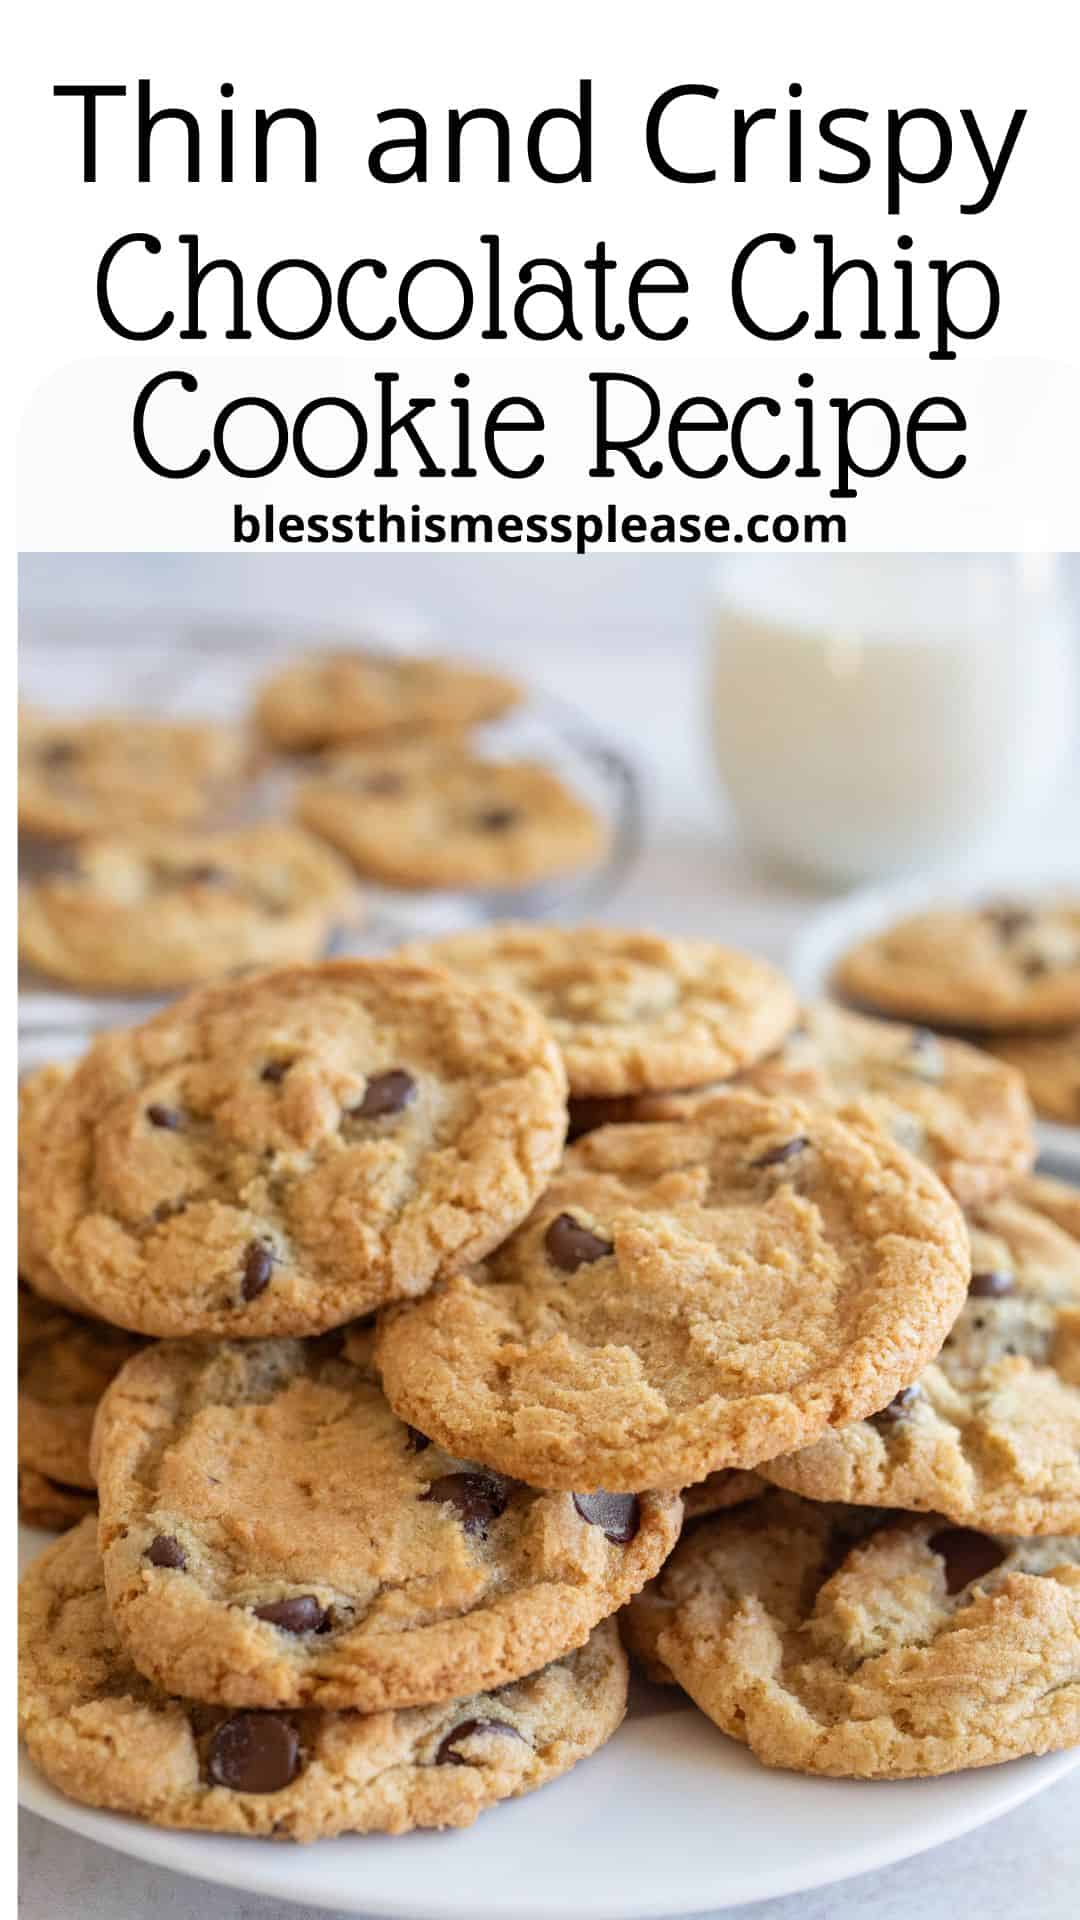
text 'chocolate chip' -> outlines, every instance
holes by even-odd
[[[613,1242],[604,1238],[582,1225],[570,1213],[561,1213],[552,1221],[545,1234],[544,1243],[547,1255],[561,1271],[572,1272],[581,1265],[591,1263],[612,1254],[614,1250]]]
[[[601,1528],[608,1539],[617,1544],[626,1544],[636,1536],[640,1525],[640,1503],[637,1495],[599,1491],[591,1494],[572,1495],[574,1507],[585,1521]]]
[[[417,1090],[416,1083],[410,1074],[400,1069],[392,1069],[375,1076],[368,1082],[363,1098],[349,1110],[353,1118],[372,1119],[395,1114],[405,1109],[415,1099]]]
[[[929,1540],[930,1549],[941,1556],[945,1565],[946,1590],[951,1596],[994,1569],[1006,1558],[1005,1551],[992,1539],[976,1530],[962,1527],[952,1527],[938,1530]]]
[[[434,1501],[453,1505],[466,1534],[485,1536],[490,1523],[499,1517],[507,1507],[511,1484],[495,1474],[460,1471],[442,1476],[431,1483],[421,1498],[425,1501]]]
[[[281,1790],[295,1778],[300,1769],[299,1740],[296,1730],[288,1721],[272,1713],[241,1712],[222,1722],[212,1736],[207,1757],[207,1770],[211,1782],[238,1792],[267,1793]]]
[[[458,1751],[459,1746],[475,1734],[508,1737],[522,1742],[523,1736],[507,1722],[473,1718],[462,1722],[444,1737],[435,1755],[436,1764],[470,1765],[468,1759]]]
[[[328,1623],[328,1613],[314,1595],[293,1596],[261,1605],[253,1609],[256,1617],[286,1632],[297,1634],[323,1631]]]

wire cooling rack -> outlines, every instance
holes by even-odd
[[[246,717],[257,684],[291,656],[332,646],[358,644],[357,637],[294,627],[275,630],[190,620],[144,620],[127,613],[109,617],[34,616],[24,621],[20,638],[20,696],[31,705],[79,713],[105,708],[237,723]],[[576,920],[596,912],[610,900],[635,862],[641,846],[643,807],[640,777],[632,762],[592,719],[561,698],[527,689],[522,706],[477,731],[477,743],[495,756],[539,758],[595,808],[608,827],[607,855],[591,869],[523,889],[476,892],[398,891],[359,880],[366,912],[358,925],[333,937],[327,954],[387,952],[404,939],[460,930],[499,918]],[[138,1020],[173,995],[79,993],[24,971],[19,990],[20,1053],[26,1066],[76,1053],[90,1032]],[[310,761],[278,758],[265,761],[213,824],[290,816],[293,786],[310,771]],[[48,845],[28,843],[20,850],[23,874],[31,878],[57,857]],[[380,630],[373,638],[381,648],[404,647],[404,636]]]

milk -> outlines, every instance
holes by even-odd
[[[723,569],[718,595],[712,702],[713,730],[723,780],[745,834],[759,851],[835,880],[850,881],[893,874],[985,851],[1045,800],[1077,728],[1077,657],[1056,566],[1044,556],[836,555],[738,557]]]

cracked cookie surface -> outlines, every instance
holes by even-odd
[[[796,997],[784,977],[767,962],[707,941],[598,927],[565,928],[508,923],[405,948],[411,958],[442,967],[482,986],[522,993],[542,1012],[563,1052],[572,1096],[615,1096],[671,1087],[696,1086],[728,1076],[776,1047],[796,1019]]]
[[[936,910],[909,916],[851,949],[838,963],[834,978],[841,991],[881,1011],[931,1023],[981,1030],[1060,1028],[1080,1019],[1080,900],[1064,899],[1045,903],[989,902],[982,908]]]
[[[376,742],[431,733],[457,732],[501,715],[521,699],[517,684],[502,674],[460,662],[432,657],[400,655],[356,648],[298,660],[276,674],[260,689],[256,709],[261,728],[277,746],[290,751],[303,751],[356,741]]]
[[[602,1128],[577,1142],[526,1224],[478,1272],[452,1277],[417,1306],[385,1315],[377,1335],[377,1359],[388,1398],[400,1415],[451,1448],[539,1485],[571,1488],[591,1484],[619,1490],[689,1485],[721,1466],[751,1467],[776,1452],[775,1435],[811,1435],[885,1405],[935,1354],[964,1301],[970,1269],[964,1218],[937,1178],[859,1115],[849,1122],[821,1109],[735,1091],[718,1095],[689,1122]]]
[[[703,1523],[685,1538],[658,1577],[632,1606],[628,1638],[660,1678],[673,1677],[716,1724],[770,1766],[837,1776],[884,1778],[933,1775],[1061,1748],[1080,1742],[1080,1538],[1029,1541],[952,1526],[936,1518],[862,1513],[776,1494]]]
[[[84,841],[75,853],[71,870],[48,875],[26,887],[20,898],[19,947],[22,961],[74,986],[137,990],[184,986],[213,979],[239,968],[300,963],[318,958],[341,920],[358,917],[354,883],[346,866],[315,837],[288,825],[264,823],[235,830],[203,834],[147,830]]]
[[[339,962],[263,975],[199,990],[137,1028],[103,1035],[91,1047],[54,1103],[25,1178],[34,1239],[49,1267],[89,1310],[132,1330],[155,1335],[316,1334],[395,1298],[421,1293],[437,1275],[488,1252],[525,1216],[557,1162],[565,1128],[565,1079],[557,1051],[537,1015],[524,1004],[398,962]]]
[[[1080,1532],[1080,1243],[1049,1217],[1010,1195],[989,1204],[970,1216],[972,1278],[968,1298],[940,1353],[918,1380],[874,1418],[831,1432],[803,1452],[764,1464],[767,1478],[810,1498],[942,1512],[956,1521],[1034,1535]]]
[[[124,1370],[101,1406],[95,1440],[106,1586],[118,1635],[139,1668],[165,1689],[235,1706],[319,1706],[375,1709],[413,1705],[506,1684],[578,1646],[660,1567],[678,1537],[682,1508],[678,1497],[542,1493],[452,1456],[395,1417],[370,1373],[333,1336],[317,1343],[160,1344]]]
[[[343,1832],[405,1833],[413,1828],[467,1827],[486,1806],[533,1790],[564,1773],[613,1735],[626,1712],[627,1668],[613,1621],[599,1626],[584,1647],[513,1686],[444,1704],[368,1715],[348,1711],[230,1712],[161,1693],[136,1671],[118,1643],[107,1606],[92,1519],[53,1545],[29,1568],[20,1588],[20,1729],[32,1760],[55,1786],[77,1801],[142,1817],[159,1826],[307,1841]]]
[[[184,822],[203,817],[224,786],[243,772],[247,751],[239,736],[211,723],[159,720],[136,714],[112,714],[87,717],[48,715],[23,709],[19,725],[19,825],[22,830],[49,838],[76,838],[86,834]]]

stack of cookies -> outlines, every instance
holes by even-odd
[[[1080,1199],[1032,1176],[1031,1115],[1016,1073],[958,1043],[828,1010],[800,1015],[790,986],[767,964],[709,943],[604,929],[499,926],[382,960],[282,970],[200,989],[137,1028],[100,1036],[71,1072],[45,1069],[24,1086],[20,1193],[27,1350],[24,1468],[99,1501],[30,1567],[22,1593],[22,1724],[32,1758],[63,1792],[167,1825],[288,1837],[468,1824],[483,1807],[554,1779],[611,1737],[627,1705],[621,1632],[654,1679],[680,1684],[715,1722],[771,1766],[879,1778],[944,1771],[1080,1741]]]
[[[994,900],[977,907],[939,909],[910,916],[853,948],[838,965],[836,983],[841,991],[873,1009],[948,1029],[962,1029],[1022,1073],[1037,1114],[1048,1122],[1080,1126],[1080,900],[1074,896],[1041,901]]]
[[[257,695],[252,740],[236,729],[129,714],[59,718],[24,709],[20,727],[20,826],[37,848],[35,877],[23,888],[19,952],[26,966],[76,989],[157,992],[210,981],[247,967],[304,963],[318,958],[363,918],[357,878],[397,889],[439,889],[505,893],[594,867],[609,849],[608,825],[551,768],[535,760],[495,758],[471,744],[471,730],[514,707],[520,690],[505,677],[456,662],[355,651],[301,661],[275,676]],[[212,827],[207,820],[242,812],[253,777],[265,772],[270,754],[293,780],[292,819]]]

